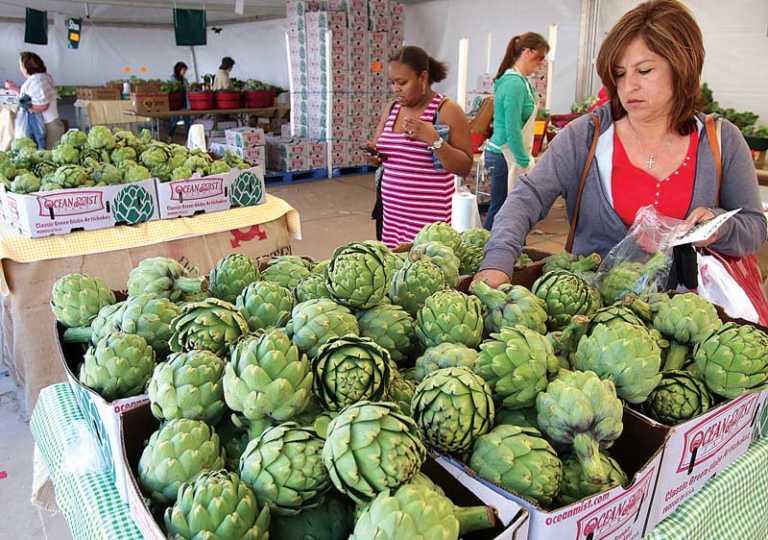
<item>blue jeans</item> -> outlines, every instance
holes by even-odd
[[[485,160],[485,170],[491,181],[491,199],[488,211],[484,225],[484,229],[491,230],[493,226],[495,216],[504,203],[507,197],[507,191],[508,169],[506,160],[503,154],[485,150],[484,156]]]
[[[187,135],[190,129],[191,123],[191,117],[187,116],[174,116],[170,118],[169,137],[173,137],[175,134],[177,128],[177,124],[180,119],[183,120]]]

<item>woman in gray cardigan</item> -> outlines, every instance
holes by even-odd
[[[606,37],[598,55],[597,69],[611,101],[594,111],[599,120],[599,136],[594,157],[587,172],[573,247],[574,254],[599,253],[603,256],[624,238],[638,208],[653,204],[661,213],[685,220],[691,226],[732,209],[741,208],[741,212],[724,224],[714,236],[699,244],[730,257],[755,253],[766,239],[767,226],[760,199],[755,168],[745,140],[736,126],[722,119],[719,138],[722,172],[719,188],[716,162],[702,114],[696,112],[704,53],[701,31],[688,10],[675,0],[653,0],[640,5],[623,16]],[[559,195],[565,198],[569,220],[574,216],[580,175],[586,163],[595,130],[595,120],[588,114],[564,128],[532,171],[521,176],[496,217],[481,270],[476,277],[495,287],[509,280],[530,229],[545,217]]]

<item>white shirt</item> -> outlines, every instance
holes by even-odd
[[[231,83],[230,80],[229,72],[220,68],[215,75],[213,86],[212,88],[215,92],[215,90],[225,90],[229,89]]]
[[[42,112],[44,123],[49,123],[59,118],[57,107],[57,101],[58,95],[51,76],[46,73],[38,73],[30,76],[22,85],[20,89],[20,95],[26,94],[30,96],[33,105],[43,105],[47,104],[48,108]]]

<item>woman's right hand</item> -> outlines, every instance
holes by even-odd
[[[506,273],[499,270],[489,269],[478,272],[473,278],[472,282],[482,281],[493,288],[497,288],[501,285],[510,283],[511,279]]]

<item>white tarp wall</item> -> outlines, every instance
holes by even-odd
[[[768,0],[715,1],[711,0],[684,0],[685,4],[690,8],[702,30],[706,53],[702,77],[702,82],[707,82],[722,107],[731,107],[739,111],[752,111],[761,117],[759,122],[768,123]],[[624,13],[641,2],[637,0],[602,0],[600,7],[600,33],[601,39]]]

